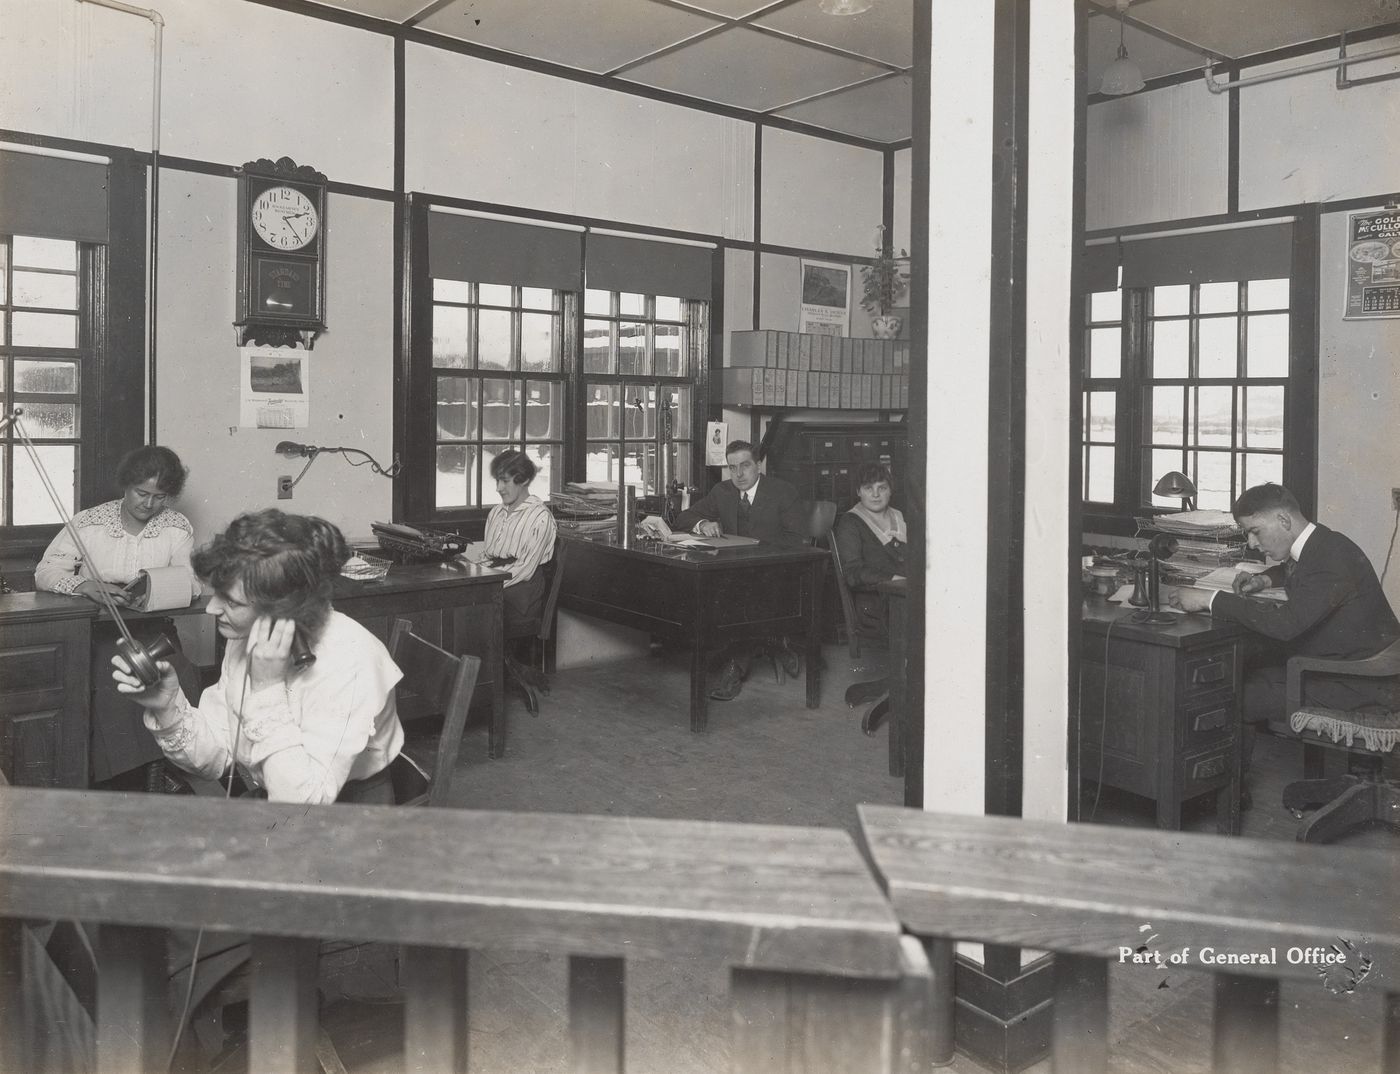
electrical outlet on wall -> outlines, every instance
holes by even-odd
[[[277,478],[277,499],[291,499],[293,496],[293,479],[288,474]]]

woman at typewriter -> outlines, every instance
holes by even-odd
[[[133,450],[122,458],[115,474],[121,497],[77,513],[72,522],[92,560],[85,562],[67,527],[59,530],[35,570],[35,589],[84,597],[100,604],[102,590],[120,607],[143,607],[136,588],[150,580],[143,572],[163,569],[173,587],[188,589],[182,595],[186,604],[202,591],[190,565],[194,530],[186,517],[168,505],[183,489],[188,474],[174,450],[153,444]],[[109,788],[188,793],[189,787],[166,766],[160,748],[142,723],[143,709],[118,693],[107,672],[120,635],[116,623],[100,619],[94,626],[92,644],[93,687],[90,752],[92,780]],[[149,642],[163,635],[176,647],[171,662],[184,688],[196,695],[199,674],[181,650],[173,621],[167,617],[130,620],[128,627],[138,641]]]
[[[521,451],[507,449],[493,460],[489,469],[502,503],[492,508],[487,518],[484,542],[469,549],[468,559],[507,571],[510,577],[504,582],[504,622],[507,634],[516,633],[521,626],[541,617],[545,595],[545,579],[539,568],[553,556],[556,528],[553,516],[540,499],[529,494],[528,487],[538,471],[535,463]]]
[[[402,748],[404,734],[396,712],[395,686],[402,676],[384,646],[367,629],[331,607],[332,582],[351,555],[340,531],[326,520],[269,509],[242,515],[192,559],[195,572],[215,590],[207,609],[227,643],[219,681],[206,689],[196,708],[189,702],[168,663],[157,663],[163,678],[153,686],[143,687],[119,655],[112,660],[117,687],[146,709],[145,723],[168,758],[183,768],[211,780],[236,774],[249,791],[276,801],[307,803],[342,801],[393,804],[388,768]]]

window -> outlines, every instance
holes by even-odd
[[[1112,517],[1126,523],[1154,508],[1179,509],[1181,501],[1151,494],[1157,479],[1172,470],[1184,472],[1196,486],[1198,508],[1227,510],[1244,489],[1268,481],[1287,483],[1306,505],[1311,496],[1311,429],[1315,421],[1315,372],[1306,338],[1312,322],[1304,295],[1314,287],[1294,266],[1294,227],[1316,236],[1302,222],[1122,244],[1122,287],[1115,287],[1116,255],[1111,273],[1090,258],[1088,277],[1101,288],[1086,295],[1084,314],[1082,401],[1082,491],[1087,513],[1100,525]],[[1296,259],[1305,275],[1311,257]]]
[[[552,289],[434,279],[432,310],[432,364],[435,406],[435,511],[490,505],[500,502],[490,472],[491,460],[509,448],[524,450],[540,468],[531,491],[543,499],[561,486],[565,404],[563,294]]]
[[[5,413],[22,407],[24,429],[67,512],[78,509],[80,435],[88,415],[81,401],[85,376],[92,364],[91,333],[83,325],[89,313],[82,298],[90,292],[80,281],[92,258],[74,241],[17,235],[0,237],[0,381],[4,388]],[[3,436],[3,526],[43,525],[61,522],[27,451],[11,428]]]
[[[586,419],[586,480],[635,484],[644,495],[660,493],[663,481],[658,462],[665,438],[664,412],[669,411],[671,439],[665,479],[691,485],[693,372],[700,350],[694,343],[707,335],[707,304],[675,297],[590,289],[585,291],[582,350]]]

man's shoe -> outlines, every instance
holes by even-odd
[[[713,686],[708,695],[710,699],[721,701],[729,701],[735,699],[741,691],[743,680],[743,673],[738,661],[731,660],[725,663],[715,678]]]
[[[801,670],[801,655],[793,648],[790,638],[782,637],[779,641],[774,653],[774,658],[786,676],[793,679],[797,678]]]

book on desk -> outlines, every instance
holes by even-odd
[[[649,515],[639,524],[644,533],[654,538],[679,547],[699,549],[714,549],[752,545],[760,543],[756,538],[733,535],[723,535],[715,537],[705,537],[690,533],[677,533],[672,531],[668,523],[658,515]]]

